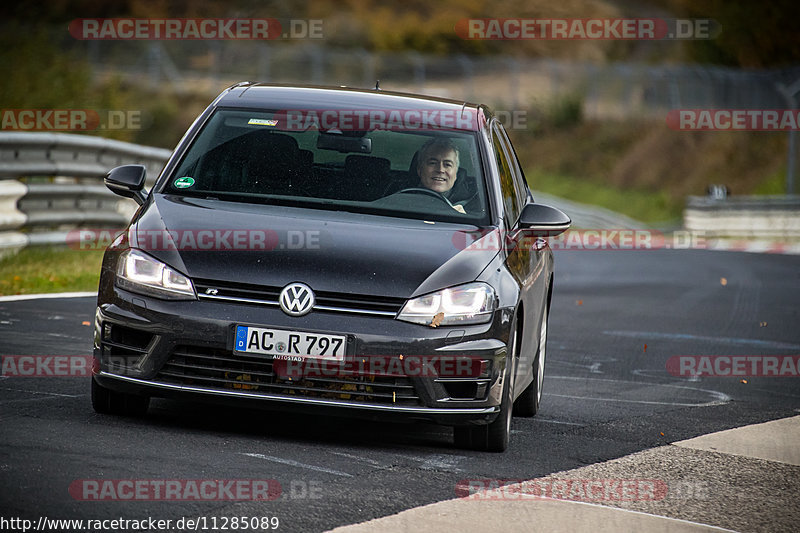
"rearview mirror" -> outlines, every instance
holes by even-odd
[[[141,206],[146,199],[146,195],[143,190],[145,182],[146,172],[146,168],[142,165],[125,165],[114,168],[106,174],[104,181],[107,187],[114,193],[127,198],[132,198]]]
[[[570,217],[560,210],[556,208],[541,204],[529,203],[523,209],[519,219],[519,226],[527,232],[540,236],[553,236],[558,235],[568,230],[571,225],[571,221]]]
[[[317,139],[317,149],[334,150],[343,153],[358,153],[367,154],[371,153],[371,139],[363,137],[354,137],[341,134],[327,133],[321,132]]]

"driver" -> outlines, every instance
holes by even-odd
[[[444,138],[434,138],[425,143],[420,150],[417,165],[417,173],[420,178],[419,186],[438,192],[448,199],[456,181],[459,165],[459,151],[451,140]],[[454,203],[453,208],[461,213],[465,213],[463,205]]]

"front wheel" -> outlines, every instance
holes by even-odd
[[[512,414],[512,403],[510,382],[505,385],[505,396],[502,402],[500,413],[494,421],[487,425],[454,427],[454,440],[457,447],[479,451],[504,452],[508,447]],[[506,381],[510,381],[507,376]]]
[[[533,380],[520,395],[514,404],[514,415],[522,417],[531,417],[536,415],[540,408],[544,375],[546,355],[547,330],[548,316],[548,309],[545,307],[541,324],[539,342],[537,353],[532,368]]]
[[[500,411],[496,419],[487,425],[454,427],[454,440],[457,447],[479,451],[504,452],[508,446],[511,427],[513,400],[513,388],[511,383],[513,376],[513,364],[515,360],[517,348],[517,338],[516,325],[514,325],[509,343],[511,350],[510,356],[508,357],[509,365],[506,369],[503,387],[503,397],[501,402]]]

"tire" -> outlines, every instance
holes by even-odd
[[[549,310],[545,308],[540,331],[539,345],[537,351],[532,370],[533,376],[533,380],[517,399],[514,404],[514,415],[521,417],[532,417],[536,415],[540,408],[544,376],[546,357],[547,327]]]
[[[511,382],[513,378],[513,364],[516,356],[517,342],[516,322],[513,327],[510,342],[512,352],[508,358],[509,363],[506,369],[500,412],[493,422],[485,425],[469,426],[458,426],[454,428],[454,442],[457,447],[479,451],[503,452],[508,448],[513,406],[513,388]]]
[[[145,415],[149,407],[150,399],[148,396],[139,396],[113,391],[99,384],[92,377],[91,390],[91,399],[93,408],[96,413],[137,417]]]

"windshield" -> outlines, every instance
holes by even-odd
[[[319,123],[311,120],[294,120],[284,112],[276,112],[218,109],[206,124],[173,174],[162,187],[161,193],[271,205],[283,205],[349,211],[434,221],[487,225],[489,220],[487,197],[475,132],[449,129],[376,129],[369,131],[321,127]]]

